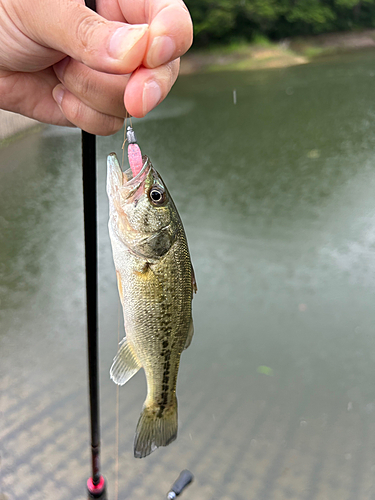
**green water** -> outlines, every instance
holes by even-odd
[[[193,304],[195,334],[192,345],[182,356],[178,387],[180,429],[178,441],[142,460],[132,458],[132,440],[146,390],[142,372],[120,389],[119,498],[163,498],[182,468],[190,468],[196,478],[182,498],[206,500],[333,499],[370,499],[375,495],[375,172],[375,52],[366,52],[325,59],[313,64],[285,69],[181,77],[166,102],[143,120],[133,121],[140,145],[162,175],[178,207],[186,229],[198,285]],[[9,499],[85,499],[84,484],[89,472],[87,409],[83,230],[80,157],[80,136],[78,131],[48,127],[42,132],[22,139],[0,150],[0,413],[1,464],[0,491]],[[108,211],[105,189],[106,155],[114,150],[121,156],[122,133],[98,140],[99,277],[103,470],[109,482],[110,498],[114,498],[115,470],[116,388],[107,375],[119,337],[124,335],[107,227]]]

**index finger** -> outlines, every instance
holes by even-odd
[[[188,9],[182,0],[98,0],[98,12],[104,17],[108,19],[136,24],[145,23],[149,25],[149,33],[148,44],[143,63],[146,68],[154,68],[178,58],[186,52],[192,44],[193,34],[192,22]]]

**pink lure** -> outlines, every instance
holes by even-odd
[[[129,164],[132,171],[134,178],[141,170],[143,165],[142,160],[142,156],[141,151],[138,145],[139,144],[134,143],[133,144],[129,144],[128,149],[128,154]]]

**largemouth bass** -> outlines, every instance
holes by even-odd
[[[134,176],[131,169],[122,172],[116,155],[112,153],[107,160],[107,191],[110,209],[109,229],[120,297],[123,309],[126,337],[122,340],[109,374],[116,384],[123,385],[142,367],[147,378],[147,395],[137,426],[134,444],[134,457],[139,458],[145,457],[160,446],[166,446],[177,438],[177,411],[176,384],[181,352],[191,343],[193,332],[192,309],[191,304],[196,285],[183,225],[172,199],[164,183],[147,156],[142,156],[143,164],[141,171]]]

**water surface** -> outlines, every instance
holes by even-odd
[[[375,53],[367,52],[327,59],[295,68],[181,77],[166,102],[144,119],[133,122],[143,153],[148,154],[168,185],[185,224],[199,290],[193,301],[195,333],[192,345],[182,356],[178,387],[180,429],[178,441],[142,460],[132,458],[132,438],[146,392],[143,372],[120,389],[120,498],[162,498],[181,470],[188,467],[196,476],[183,498],[204,500],[369,499],[374,495],[375,447],[375,312],[373,307],[375,287]],[[1,493],[9,500],[85,498],[84,483],[89,474],[84,278],[84,259],[79,132],[47,126],[43,132],[28,136],[0,150],[0,213]],[[116,388],[107,375],[123,330],[110,244],[107,232],[108,209],[105,188],[105,157],[114,150],[121,156],[122,133],[98,140],[98,173],[101,396],[103,467],[113,499],[115,470]],[[233,104],[233,89],[237,94],[237,104]]]

